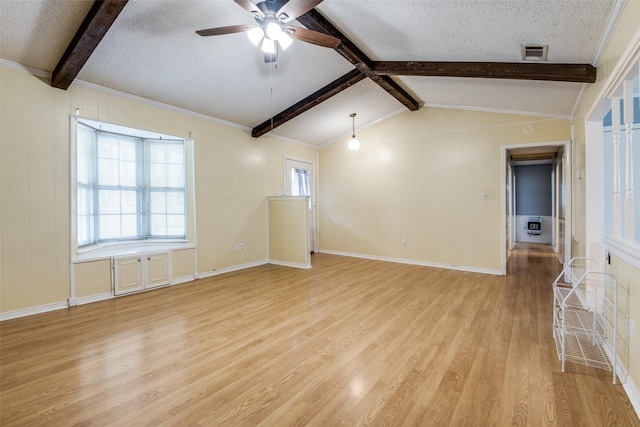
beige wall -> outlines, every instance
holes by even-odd
[[[570,124],[567,120],[547,119],[495,113],[422,107],[418,112],[404,112],[358,132],[361,148],[356,152],[349,151],[344,141],[320,148],[320,250],[332,251],[388,258],[398,258],[412,261],[496,272],[501,269],[501,203],[500,198],[501,146],[510,144],[570,140]],[[528,135],[522,131],[529,124],[536,130]],[[481,200],[481,192],[490,192],[490,200]]]
[[[1,198],[0,227],[0,298],[0,313],[66,301],[69,295],[69,117],[78,107],[82,117],[188,138],[190,131],[195,142],[195,170],[197,241],[197,263],[199,272],[267,261],[267,223],[265,198],[283,191],[283,157],[288,156],[315,162],[316,148],[268,136],[253,140],[247,131],[200,117],[83,85],[74,84],[66,91],[51,88],[45,80],[14,68],[0,67],[0,194]],[[244,243],[245,251],[235,252],[235,243]]]
[[[306,268],[311,267],[310,249],[309,199],[305,197],[279,197],[268,199],[269,235],[269,260],[273,263]]]
[[[111,278],[111,259],[98,260],[73,264],[74,273],[75,295],[79,298],[83,298],[98,295],[102,295],[110,293],[112,289]]]

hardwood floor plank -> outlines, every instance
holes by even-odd
[[[611,373],[572,364],[561,374],[551,330],[551,283],[561,267],[547,246],[527,245],[513,253],[504,277],[320,254],[314,254],[310,271],[267,265],[152,291],[0,323],[0,425],[5,426],[129,426],[380,425],[415,426],[512,425],[640,425],[621,386],[611,384]]]

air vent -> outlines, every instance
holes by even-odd
[[[524,61],[547,61],[547,45],[532,45],[530,46],[522,46],[522,56]]]

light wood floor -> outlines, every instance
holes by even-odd
[[[551,283],[561,266],[544,246],[529,245],[512,256],[506,278],[319,254],[314,255],[311,271],[269,265],[158,290],[1,323],[0,425],[5,426],[132,426],[339,425],[468,426],[546,425],[571,426],[640,425],[621,385],[613,386],[609,372],[568,364],[568,373],[561,373],[551,333],[552,311]]]

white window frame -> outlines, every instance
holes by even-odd
[[[179,236],[164,236],[157,238],[126,239],[109,241],[103,241],[79,247],[77,231],[77,205],[78,201],[77,192],[77,127],[84,122],[98,122],[71,115],[70,120],[70,227],[71,259],[75,259],[83,254],[109,246],[117,252],[119,245],[135,245],[162,244],[165,248],[175,244],[178,247],[184,247],[185,243],[195,244],[195,198],[193,168],[193,140],[156,133],[128,128],[102,122],[108,129],[116,129],[116,133],[122,133],[126,135],[128,131],[139,132],[132,134],[136,137],[140,136],[144,139],[155,140],[155,139],[180,140],[184,143],[185,172],[184,181],[185,204],[184,209],[185,235]],[[149,199],[139,201],[145,204],[142,211],[149,212]],[[139,227],[139,234],[145,234],[146,230]],[[148,227],[146,223],[142,226]]]

